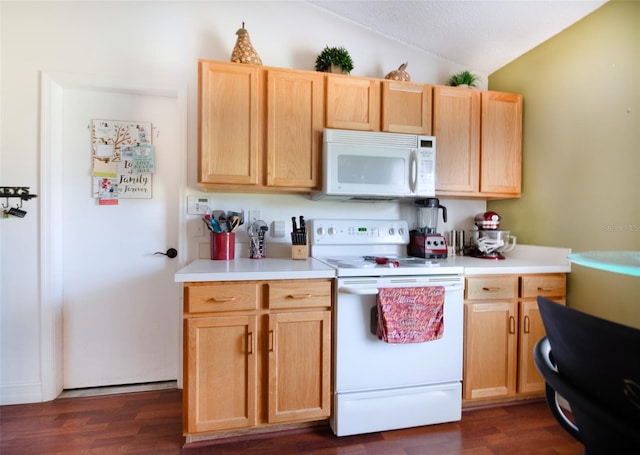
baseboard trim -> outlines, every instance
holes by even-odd
[[[34,383],[24,384],[1,385],[0,390],[0,405],[11,405],[43,402],[42,388],[42,384],[38,382]]]

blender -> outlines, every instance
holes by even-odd
[[[437,233],[437,226],[440,208],[442,211],[443,222],[447,222],[447,211],[446,207],[442,206],[437,198],[427,198],[414,201],[417,207],[417,228],[410,231],[410,242],[408,246],[408,254],[411,256],[425,258],[447,258],[447,243],[443,235]]]

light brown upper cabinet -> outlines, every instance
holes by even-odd
[[[495,199],[520,197],[521,191],[522,95],[344,75],[223,62],[199,60],[198,155],[198,184],[203,190],[219,191],[289,193],[310,193],[320,189],[322,177],[322,132],[326,128],[432,135],[436,136],[436,194],[442,197]]]
[[[326,128],[374,131],[380,131],[380,80],[346,75],[328,74],[326,82]]]
[[[479,192],[480,138],[480,108],[481,96],[479,91],[455,87],[435,86],[433,100],[433,133],[436,138],[436,190],[441,195],[472,194]]]
[[[315,72],[290,70],[234,63],[199,60],[199,110],[198,185],[205,190],[219,190],[307,193],[320,188],[322,133],[324,123],[324,74]]]
[[[262,91],[259,67],[251,65],[246,65],[201,61],[199,63],[199,104],[198,137],[198,183],[205,185],[221,185],[230,186],[259,184],[259,174],[261,145],[260,122],[260,96]]]
[[[439,196],[460,197],[505,198],[519,197],[521,193],[522,96],[518,94],[484,91],[455,87],[435,86],[433,97],[433,135],[437,137],[436,182],[436,191]]]
[[[326,128],[420,134],[431,134],[432,89],[430,85],[399,81],[383,80],[351,76],[328,74],[327,78],[326,97]]]
[[[480,192],[488,196],[498,196],[517,197],[521,196],[522,122],[522,95],[489,91],[483,91],[482,97],[481,141]]]
[[[381,85],[382,95],[381,118],[382,125],[381,130],[387,132],[405,133],[425,135],[430,135],[432,130],[432,96],[433,86],[424,84],[400,81],[383,80]]]
[[[320,177],[322,150],[322,134],[324,122],[323,102],[324,92],[324,77],[321,73],[301,71],[267,69],[267,128],[266,137],[267,177],[266,184],[270,187],[315,189],[321,187]]]

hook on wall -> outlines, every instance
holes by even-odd
[[[23,202],[38,196],[29,192],[29,187],[0,187],[0,198],[6,198],[6,203],[1,204],[5,215],[14,215],[22,218],[26,215],[27,211],[22,210]],[[10,208],[8,211],[3,209],[9,208],[9,198],[19,198],[20,200],[18,205],[17,203],[15,208]]]

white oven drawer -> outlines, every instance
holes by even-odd
[[[337,436],[343,436],[389,430],[456,421],[461,420],[461,383],[452,383],[393,390],[371,391],[341,394],[334,394],[334,413],[330,421],[332,429]]]

